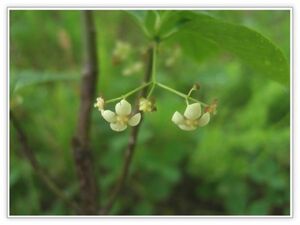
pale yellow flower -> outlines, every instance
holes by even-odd
[[[202,127],[208,124],[210,119],[210,115],[209,112],[205,112],[202,116],[201,113],[201,107],[200,103],[195,103],[187,106],[185,111],[183,115],[177,111],[173,114],[172,119],[172,120],[179,128],[183,130],[190,131],[197,129],[198,127]]]
[[[106,121],[110,123],[110,125],[111,129],[115,131],[120,132],[126,129],[128,125],[131,126],[137,126],[139,123],[141,119],[141,113],[138,113],[134,115],[131,115],[132,109],[131,104],[129,103],[124,99],[120,101],[120,102],[116,104],[115,108],[115,112],[114,112],[110,110],[103,110],[101,113],[103,117]]]

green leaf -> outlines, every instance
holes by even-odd
[[[218,47],[229,52],[234,54],[246,64],[261,75],[265,76],[287,86],[289,85],[289,64],[281,50],[268,39],[261,34],[244,26],[227,23],[204,14],[184,11],[186,12],[181,12],[181,17],[189,20],[177,34],[181,39],[184,38],[183,47],[185,50],[189,47],[194,49],[194,54],[190,54],[196,59],[201,58],[203,49],[198,46],[210,46],[213,48]],[[190,53],[189,49],[186,53]],[[199,54],[195,54],[198,50]]]
[[[23,70],[25,71],[15,71],[11,72],[10,85],[10,94],[14,94],[17,91],[27,86],[45,83],[50,82],[62,81],[77,80],[81,77],[80,76],[79,74],[71,73],[63,73],[43,72],[33,71],[27,70]]]
[[[133,19],[142,30],[147,37],[151,36],[150,35],[148,29],[146,25],[146,19],[148,16],[148,11],[140,10],[135,10],[131,11],[127,11],[127,12]],[[149,18],[148,19],[149,21]]]
[[[147,15],[148,11],[144,10],[132,10],[128,11],[125,11],[130,15],[137,21],[142,24],[143,24]]]
[[[216,53],[220,52],[220,50],[216,43],[213,42],[204,38],[197,34],[193,34],[187,35],[183,32],[180,32],[176,35],[175,35],[168,40],[167,39],[167,43],[174,47],[175,44],[179,44],[182,49],[183,49],[184,53],[198,63],[201,63],[206,59],[210,57],[215,55]]]
[[[185,18],[181,17],[180,11],[163,10],[157,11],[159,10],[149,10],[145,11],[128,11],[129,15],[134,19],[141,28],[147,37],[153,40],[154,39],[164,39],[177,32],[181,26],[187,22]]]
[[[139,10],[134,10],[132,11],[127,11],[128,14],[141,26],[145,25],[144,24],[147,13],[147,11]]]
[[[148,37],[152,38],[165,39],[171,37],[171,42],[179,42],[185,52],[198,62],[202,62],[206,58],[216,53],[220,50],[224,50],[234,55],[259,74],[287,86],[289,85],[289,63],[280,49],[267,38],[255,31],[244,26],[231,23],[209,16],[206,12],[188,11],[151,11],[132,11],[131,15],[137,20]]]

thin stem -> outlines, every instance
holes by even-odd
[[[48,188],[51,191],[60,199],[64,202],[72,209],[76,212],[79,212],[79,208],[77,204],[75,204],[77,203],[68,198],[68,197],[58,186],[50,176],[46,172],[41,166],[37,160],[33,150],[30,146],[28,142],[27,134],[25,132],[19,121],[12,111],[10,109],[10,119],[12,123],[12,126],[15,128],[17,135],[19,141],[21,146],[21,150],[24,156],[29,162],[33,170],[37,175],[44,183]]]
[[[170,37],[171,36],[175,33],[179,31],[179,29],[178,28],[174,28],[171,30],[163,36],[161,37],[161,41],[163,41]]]
[[[187,107],[189,104],[188,97],[185,98],[186,103]]]
[[[155,41],[153,44],[153,49],[151,71],[151,77],[152,81],[150,81],[136,88],[121,96],[116,98],[110,99],[104,102],[106,103],[106,104],[115,102],[122,99],[126,98],[135,93],[143,89],[149,85],[152,84],[151,88],[147,96],[147,98],[150,97],[153,92],[156,85],[156,71],[157,51],[158,45]]]
[[[147,96],[147,98],[149,98],[153,92],[155,88],[156,84],[157,83],[152,82],[152,85],[150,90]]]
[[[92,12],[89,10],[82,11],[83,23],[84,50],[85,58],[84,66],[84,70],[82,74],[80,105],[77,122],[77,126],[72,142],[73,152],[77,175],[80,188],[81,214],[89,214],[89,215],[97,213],[98,199],[98,188],[92,162],[93,160],[92,152],[90,148],[90,141],[89,137],[91,122],[91,111],[93,104],[95,94],[98,75],[98,63],[96,29]]]
[[[189,98],[190,96],[195,89],[193,88],[195,87],[191,88],[187,95]]]
[[[121,191],[124,189],[129,172],[130,167],[135,150],[137,142],[139,132],[139,128],[141,127],[143,119],[143,114],[141,111],[142,117],[141,122],[136,126],[132,128],[128,143],[127,148],[125,152],[124,163],[121,172],[120,176],[115,185],[110,196],[109,197],[108,203],[100,210],[99,214],[104,215],[109,213],[118,197]],[[144,83],[147,84],[149,83],[152,76],[154,48],[153,50],[153,46],[149,51],[148,63],[147,64],[147,69],[145,73],[144,79]],[[143,90],[142,88],[140,94],[141,97],[145,97],[147,92],[146,86]],[[135,111],[139,110],[138,109],[136,104],[136,106]]]
[[[153,45],[152,63],[152,72],[151,74],[153,83],[156,83],[156,69],[157,53],[158,43],[156,42],[154,42]]]
[[[192,101],[197,102],[203,105],[204,106],[208,106],[208,105],[200,101],[185,94],[173,89],[173,88],[167,86],[161,83],[157,82],[156,81],[156,85],[162,88],[179,96],[185,99],[191,100]]]
[[[161,21],[162,23],[160,15],[157,11],[154,11],[155,15],[156,15],[155,26],[155,31],[156,33],[160,31],[159,30],[161,26]]]
[[[153,92],[155,88],[157,80],[156,82],[156,68],[157,54],[158,44],[159,43],[155,42],[153,44],[152,64],[151,71],[152,85],[150,90],[147,96],[147,98],[149,98]]]
[[[115,98],[105,101],[105,103],[112,103],[119,100],[123,99],[130,96],[131,95],[143,89],[152,83],[151,80],[150,82],[143,84],[140,86],[134,89],[123,95],[119,97]]]
[[[189,103],[188,99],[192,93],[195,89],[193,86],[188,93],[186,99],[186,104],[189,105]]]

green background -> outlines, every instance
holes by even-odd
[[[200,83],[201,89],[193,96],[207,103],[217,98],[219,102],[217,115],[213,117],[208,125],[193,132],[182,131],[170,121],[175,110],[183,112],[185,105],[184,100],[177,96],[159,89],[154,92],[158,109],[156,113],[147,114],[141,128],[128,182],[113,208],[112,214],[125,215],[290,215],[290,104],[288,78],[277,71],[285,65],[278,63],[260,67],[259,63],[247,64],[248,56],[255,60],[255,55],[242,54],[236,45],[229,46],[231,32],[227,25],[242,25],[258,32],[271,42],[284,58],[289,59],[290,49],[290,11],[200,11],[206,15],[210,15],[218,21],[227,24],[224,30],[216,33],[218,28],[200,23],[202,34],[196,32],[188,37],[180,33],[162,43],[159,50],[157,79],[186,94],[194,83]],[[70,142],[75,130],[79,104],[80,84],[83,56],[83,33],[80,11],[10,11],[10,107],[16,114],[29,137],[29,141],[40,163],[63,189],[66,194],[78,198],[78,185]],[[138,86],[143,76],[143,70],[126,77],[121,72],[135,62],[143,60],[142,51],[150,43],[129,13],[123,11],[98,11],[94,13],[96,23],[100,73],[96,92],[108,99],[116,97]],[[70,215],[70,209],[57,199],[37,177],[26,159],[22,156],[14,127],[10,126],[10,215]],[[105,203],[121,169],[124,153],[130,130],[119,133],[113,132],[97,110],[93,108],[91,132],[91,145],[98,185],[101,191],[99,201]],[[132,47],[130,57],[118,65],[113,64],[112,53],[118,40],[130,43]],[[167,66],[166,61],[173,55],[176,48],[180,48],[181,52],[172,66]],[[260,48],[253,45],[250,39],[244,44],[255,50],[251,53],[261,57]],[[215,34],[219,37],[210,43],[206,41]],[[233,41],[243,36],[232,36]]]

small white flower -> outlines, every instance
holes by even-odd
[[[94,107],[97,107],[99,111],[102,111],[104,108],[104,104],[105,102],[103,98],[102,97],[98,97],[96,100],[96,104],[95,102]]]
[[[183,115],[177,111],[173,114],[172,119],[172,120],[179,128],[183,130],[190,131],[194,130],[198,127],[202,127],[208,124],[209,120],[210,120],[210,116],[209,112],[204,113],[201,117],[201,107],[200,103],[195,103],[187,106],[185,111]]]
[[[141,119],[141,113],[138,113],[132,116],[130,115],[132,110],[131,104],[129,103],[124,99],[120,101],[120,102],[116,104],[115,109],[116,113],[110,110],[103,110],[101,113],[103,117],[106,121],[110,123],[110,125],[111,129],[115,131],[120,132],[126,129],[128,125],[133,126],[137,126],[139,123]]]

